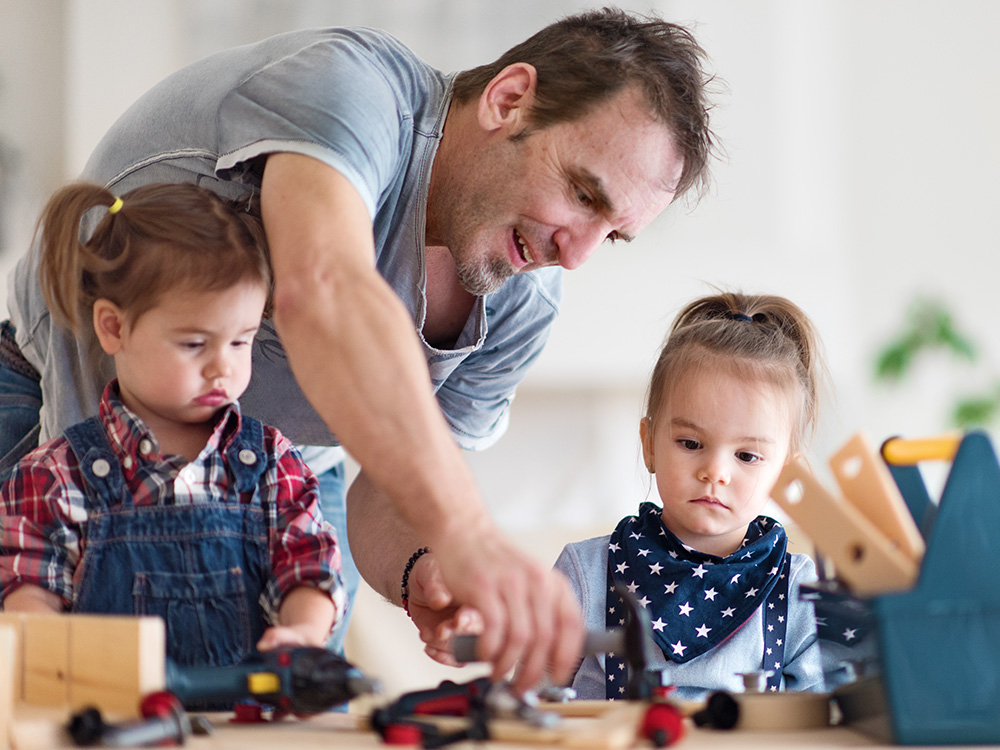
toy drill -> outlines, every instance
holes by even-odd
[[[381,686],[333,651],[317,647],[297,647],[258,653],[240,664],[226,667],[180,667],[168,661],[166,675],[167,689],[186,706],[209,703],[229,704],[248,699],[274,706],[277,710],[302,715],[321,713],[363,694],[378,692]]]

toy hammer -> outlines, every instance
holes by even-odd
[[[629,678],[626,688],[626,698],[632,700],[648,700],[654,696],[655,688],[659,686],[659,675],[646,670],[655,647],[649,619],[642,606],[629,590],[616,581],[614,588],[626,606],[625,625],[621,628],[599,631],[589,631],[585,638],[581,656],[612,652],[622,653],[629,670]],[[456,635],[452,642],[453,653],[457,661],[464,663],[477,661],[478,635]]]

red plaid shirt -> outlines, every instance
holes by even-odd
[[[0,600],[24,583],[31,583],[58,594],[71,609],[86,544],[88,505],[79,463],[65,438],[59,437],[45,443],[23,459],[0,491]],[[318,481],[292,444],[276,428],[264,426],[264,450],[276,459],[263,476],[260,499],[268,526],[271,572],[260,601],[267,617],[274,624],[282,596],[298,585],[309,585],[328,592],[336,607],[338,622],[346,606],[340,576],[340,553],[334,528],[320,517]],[[99,414],[136,506],[240,502],[237,493],[230,494],[225,452],[241,428],[241,414],[238,404],[229,405],[220,415],[215,429],[199,456],[189,464],[181,455],[162,456],[155,438],[142,421],[121,403],[114,380],[103,393]]]

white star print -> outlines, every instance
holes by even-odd
[[[650,573],[652,574],[659,575],[660,571],[664,568],[657,562],[650,566]]]
[[[783,642],[782,639],[777,639],[776,641],[776,645],[779,646],[781,646]]]
[[[634,539],[638,540],[642,538],[642,535],[636,532],[631,532],[629,536]]]
[[[647,597],[643,596],[639,601],[639,604],[645,609],[650,602],[650,601]]]
[[[779,615],[778,618],[777,617],[779,623],[785,622],[784,621],[785,619],[783,615]]]
[[[678,585],[675,581],[665,585],[665,593],[670,594],[674,593]]]
[[[628,583],[627,588],[629,592],[634,594],[637,590],[638,588],[638,584],[636,584],[633,580],[633,582]]]
[[[843,638],[848,641],[853,640],[856,636],[856,629],[847,628],[842,635]]]
[[[654,630],[660,632],[664,630],[666,624],[662,619],[658,617],[657,620],[653,621],[651,624]]]
[[[619,574],[623,574],[628,568],[628,567],[627,563],[623,562],[616,566],[616,569]]]
[[[779,571],[779,567],[775,566],[770,570],[769,575],[774,576],[772,575],[777,575]]]
[[[703,637],[707,638],[711,628],[710,628],[703,624],[700,628],[696,628],[697,636],[699,637]]]
[[[705,591],[704,594],[705,600],[710,600],[714,601],[714,599],[717,594],[716,589],[712,588]]]
[[[735,609],[731,607],[722,611],[721,614],[722,617],[732,617],[734,614]]]
[[[642,557],[647,557],[650,552],[649,550],[641,549],[639,550],[638,551],[638,555]]]
[[[674,644],[670,644],[673,650],[674,654],[682,656],[687,647],[682,644],[680,640]]]
[[[609,545],[609,550],[613,552],[616,552],[620,550],[620,547],[615,542],[611,542]]]
[[[738,573],[734,575],[730,581],[730,584],[734,584],[738,582],[740,576],[741,575]]]
[[[755,588],[751,588],[746,592],[745,597],[746,598],[751,598],[757,595],[759,589]]]
[[[679,610],[679,614],[684,616],[688,616],[691,611],[693,609],[689,604],[685,602],[684,604],[680,605]]]
[[[692,575],[696,577],[703,578],[706,573],[707,573],[707,569],[703,565],[699,564],[699,566],[692,571]]]

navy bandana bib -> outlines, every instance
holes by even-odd
[[[762,515],[750,523],[741,547],[729,557],[723,558],[699,552],[684,545],[662,524],[660,507],[650,502],[643,502],[637,515],[623,518],[611,536],[608,555],[607,627],[622,627],[625,607],[613,589],[613,582],[618,582],[636,595],[650,617],[654,639],[668,660],[684,663],[708,651],[726,639],[747,621],[762,604],[768,602],[765,618],[765,651],[761,669],[778,672],[769,683],[779,682],[786,620],[789,564],[786,533],[778,522]],[[609,653],[606,664],[609,680],[617,666],[615,657]],[[781,651],[769,661],[773,650]]]

